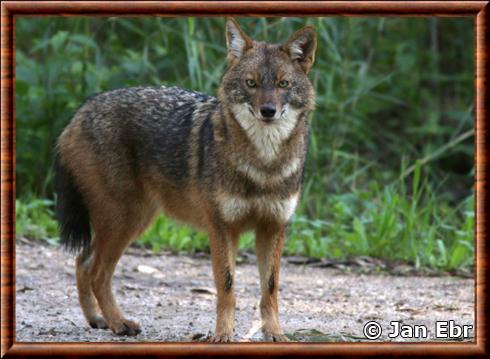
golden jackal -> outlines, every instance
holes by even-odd
[[[209,235],[214,279],[217,290],[217,322],[212,342],[226,342],[231,340],[234,328],[235,301],[233,282],[238,239],[245,230],[254,230],[262,296],[261,300],[262,330],[267,340],[280,341],[286,340],[279,322],[277,297],[280,262],[286,227],[297,205],[301,190],[308,137],[307,115],[314,108],[315,92],[306,75],[315,61],[316,35],[312,26],[296,31],[284,45],[253,41],[243,32],[235,20],[229,19],[226,24],[227,60],[228,66],[220,85],[217,98],[175,87],[140,87],[119,89],[88,98],[59,138],[57,149],[56,176],[61,241],[69,250],[80,251],[75,264],[80,305],[89,324],[95,328],[109,328],[118,335],[137,335],[140,331],[139,324],[125,318],[112,293],[111,282],[116,265],[127,246],[145,230],[159,212],[204,231]]]

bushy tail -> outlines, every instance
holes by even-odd
[[[76,186],[72,175],[68,172],[66,168],[61,162],[58,153],[55,159],[55,189],[57,193],[57,204],[56,209],[60,232],[60,243],[68,250],[75,253],[87,249],[90,245],[91,237],[91,233],[89,213],[79,190]]]

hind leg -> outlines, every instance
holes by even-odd
[[[118,335],[135,335],[141,332],[139,324],[125,318],[115,299],[112,289],[112,279],[117,264],[127,245],[131,242],[132,238],[118,236],[118,238],[108,233],[102,234],[96,234],[100,239],[94,249],[94,254],[93,265],[91,269],[92,285],[93,292],[97,300],[104,318],[111,330]]]
[[[89,272],[90,281],[94,295],[97,301],[104,319],[110,329],[117,335],[135,335],[141,332],[139,324],[125,318],[115,299],[112,289],[112,279],[117,264],[128,245],[144,231],[156,214],[156,208],[151,206],[145,206],[133,200],[133,205],[128,208],[114,208],[106,213],[111,213],[111,219],[106,216],[94,217],[99,219],[94,224],[95,235],[92,243],[93,257]]]
[[[91,283],[90,270],[93,260],[93,256],[91,248],[88,248],[78,255],[76,262],[76,272],[78,295],[80,304],[84,315],[87,321],[92,328],[107,329],[108,327],[100,313],[100,309],[93,292]]]

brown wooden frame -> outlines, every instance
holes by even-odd
[[[179,1],[157,2],[145,1],[137,2],[121,1],[101,2],[79,1],[4,1],[1,5],[1,234],[1,356],[12,357],[32,356],[37,357],[65,356],[78,357],[83,355],[172,357],[196,355],[209,357],[216,356],[315,356],[324,355],[357,356],[366,355],[399,356],[427,355],[450,356],[463,355],[485,357],[489,356],[488,325],[484,314],[488,309],[488,259],[486,210],[488,203],[487,103],[489,99],[487,86],[488,70],[488,1],[308,1]],[[229,345],[213,345],[205,343],[35,343],[15,342],[15,153],[15,110],[14,105],[15,17],[24,15],[101,15],[206,16],[240,15],[245,16],[318,16],[339,15],[358,16],[362,15],[403,16],[472,16],[475,20],[475,156],[476,174],[475,178],[476,252],[476,307],[475,343],[320,343],[233,343]]]

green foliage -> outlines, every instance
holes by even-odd
[[[473,21],[468,18],[329,18],[240,18],[240,22],[251,37],[259,40],[284,41],[294,29],[309,24],[316,27],[319,41],[315,65],[310,75],[317,92],[317,108],[311,118],[312,131],[302,201],[290,229],[285,252],[337,258],[362,254],[410,261],[420,265],[451,268],[472,263],[473,247],[472,185],[473,181]],[[86,97],[102,91],[136,85],[176,85],[215,95],[225,65],[224,21],[220,18],[48,18],[19,17],[16,21],[16,85],[17,203],[17,234],[31,237],[50,238],[57,237],[49,202],[30,201],[31,198],[53,198],[53,152],[57,137]],[[205,237],[162,217],[144,235],[140,241],[154,249],[169,248],[180,251],[204,250],[208,247]],[[252,248],[253,238],[248,234],[242,241],[242,248]]]
[[[58,243],[58,225],[54,218],[54,214],[52,208],[53,204],[52,200],[29,199],[27,200],[16,200],[16,235],[19,237],[23,237],[31,239],[35,239],[44,240],[50,243]]]
[[[439,203],[426,177],[421,178],[421,167],[417,165],[415,171],[411,193],[407,193],[406,186],[400,181],[381,188],[377,182],[370,182],[368,189],[337,195],[332,195],[327,198],[324,213],[318,218],[312,220],[302,216],[297,216],[290,227],[291,240],[286,243],[286,254],[304,254],[314,257],[341,258],[365,255],[392,260],[399,260],[414,263],[417,267],[424,266],[447,269],[474,264],[474,227],[473,196],[468,197],[459,208],[453,208],[446,203]]]
[[[188,227],[180,225],[165,217],[161,216],[156,220],[155,224],[144,233],[139,240],[141,244],[149,247],[156,251],[163,249],[171,249],[177,252],[184,251],[203,251],[208,249],[208,237],[201,233],[197,233]]]

